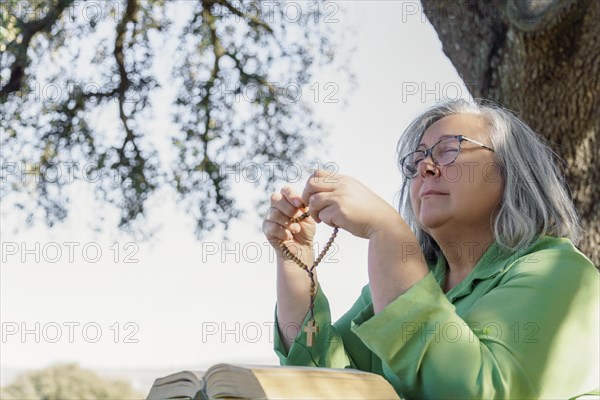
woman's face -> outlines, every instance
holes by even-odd
[[[483,232],[492,233],[491,222],[494,211],[500,203],[503,189],[503,183],[494,162],[494,152],[466,140],[461,143],[460,153],[454,163],[446,166],[437,166],[429,156],[419,164],[419,174],[410,182],[410,193],[413,212],[420,226],[436,240],[436,232],[456,232],[457,235],[463,232],[470,232],[476,235]],[[445,136],[462,135],[491,147],[489,128],[483,119],[477,116],[465,114],[459,114],[443,118],[432,125],[425,131],[418,149],[428,149]]]

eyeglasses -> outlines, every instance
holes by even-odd
[[[430,155],[433,162],[439,166],[445,166],[453,163],[457,158],[460,152],[462,142],[467,141],[476,144],[493,152],[493,149],[479,142],[462,135],[455,135],[444,137],[428,149],[415,151],[410,153],[401,159],[402,171],[406,178],[412,179],[419,174],[419,164],[423,161]]]

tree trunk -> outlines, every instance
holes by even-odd
[[[583,226],[583,235],[579,247],[596,265],[600,265],[600,139],[600,22],[600,0],[569,1],[509,0],[484,1],[462,0],[422,0],[424,11],[437,32],[445,51],[474,97],[491,99],[516,112],[524,121],[551,141],[554,150],[566,163],[565,175]]]

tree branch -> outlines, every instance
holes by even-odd
[[[204,123],[204,132],[201,139],[204,145],[204,155],[202,163],[206,166],[211,161],[208,152],[208,144],[211,139],[209,133],[210,127],[211,113],[210,100],[211,90],[218,76],[220,70],[219,61],[223,54],[224,50],[217,34],[214,15],[212,13],[211,9],[213,2],[208,0],[203,2],[203,8],[202,13],[203,19],[209,28],[211,36],[211,41],[213,46],[214,62],[211,71],[211,75],[207,85],[206,95],[202,99],[202,103],[206,109],[206,117]]]
[[[250,26],[259,26],[261,27],[271,34],[273,34],[272,28],[266,23],[260,19],[256,16],[250,15],[241,11],[235,7],[226,0],[216,0],[216,4],[217,3],[225,7],[235,15],[248,20]]]
[[[58,0],[54,7],[50,8],[46,16],[40,19],[28,22],[24,22],[18,18],[17,25],[21,33],[6,47],[11,47],[16,46],[15,60],[11,67],[11,72],[9,80],[0,90],[0,103],[4,103],[7,99],[9,94],[17,91],[21,89],[25,75],[25,71],[31,61],[28,55],[28,51],[31,41],[36,34],[41,32],[48,33],[60,17],[66,8],[72,4],[75,0]]]
[[[134,141],[135,136],[128,124],[129,117],[126,113],[124,107],[126,99],[126,92],[131,86],[131,82],[128,76],[125,64],[124,43],[127,30],[127,24],[131,22],[135,23],[139,7],[138,0],[127,0],[127,7],[123,16],[117,26],[114,51],[113,54],[117,63],[118,71],[120,79],[118,88],[117,88],[119,108],[119,115],[126,133],[126,137],[120,151],[122,156],[127,143],[131,142],[136,150],[137,147]]]

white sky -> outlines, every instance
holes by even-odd
[[[275,267],[272,253],[260,231],[261,218],[250,211],[242,221],[233,223],[228,244],[215,234],[201,242],[194,240],[192,220],[169,196],[155,196],[151,202],[149,225],[159,229],[151,242],[139,243],[124,235],[114,236],[114,230],[97,235],[89,225],[102,213],[109,213],[93,203],[90,187],[81,186],[71,200],[71,214],[66,222],[52,229],[39,225],[29,230],[22,228],[22,222],[3,209],[0,311],[2,326],[0,368],[41,368],[57,362],[75,362],[90,368],[125,368],[200,369],[217,362],[278,363],[272,348],[272,325],[275,300]],[[348,100],[348,105],[315,103],[315,111],[331,128],[326,144],[329,153],[323,161],[337,163],[340,173],[357,178],[392,204],[401,178],[395,164],[395,146],[402,129],[422,110],[442,97],[458,98],[470,96],[443,51],[434,30],[421,13],[419,3],[394,1],[338,1],[349,13],[338,15],[339,27],[354,26],[357,36],[345,38],[358,44],[351,63],[359,86],[351,93],[342,85],[336,98]],[[350,306],[367,280],[366,263],[366,242],[341,231],[336,241],[339,250],[318,268],[320,282],[329,298],[334,321]],[[95,248],[101,248],[102,255],[96,263],[85,261],[81,250],[87,245],[88,257],[95,257]],[[319,226],[317,241],[324,244],[332,231],[328,226]],[[335,75],[314,76],[313,81],[322,86],[336,80]],[[47,257],[54,257],[58,247],[63,256],[55,263],[44,261],[44,247]],[[69,262],[69,247],[64,242],[76,242],[73,262]],[[23,248],[34,249],[40,246],[22,262]],[[124,262],[127,254],[138,263]],[[250,198],[268,194],[246,193]],[[22,337],[23,327],[31,332]],[[234,251],[228,253],[220,251],[225,247]],[[35,253],[41,257],[40,262],[35,262]],[[15,247],[18,254],[9,254]]]

